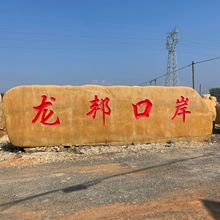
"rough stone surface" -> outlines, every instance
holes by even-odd
[[[209,95],[211,94],[207,94],[203,95],[203,98],[206,103],[207,103],[209,110],[212,114],[212,120],[215,121],[216,119],[217,114],[216,113],[216,109],[217,101],[216,97],[212,96]]]
[[[6,133],[5,120],[3,112],[2,101],[2,97],[0,94],[0,137],[3,137]]]
[[[23,147],[68,145],[88,145],[111,144],[128,144],[156,142],[162,142],[182,140],[202,140],[207,139],[211,136],[212,128],[213,115],[205,101],[201,98],[197,92],[190,88],[186,87],[156,87],[102,86],[89,85],[85,86],[22,86],[11,89],[4,95],[3,106],[4,112],[6,119],[6,127],[10,140],[13,145]],[[51,123],[55,122],[59,116],[60,125],[50,126],[41,124],[42,114],[38,118],[35,123],[31,123],[36,116],[37,112],[33,107],[40,106],[43,95],[47,96],[47,101],[51,102],[52,106],[47,107],[46,116],[51,109],[54,113],[46,122]],[[103,112],[99,108],[94,119],[86,113],[90,112],[91,101],[95,99],[95,94],[99,100],[109,98],[109,108],[112,110],[110,115],[105,114],[105,126],[103,123]],[[146,99],[152,101],[152,107],[149,116],[137,119],[135,118],[132,104],[135,104]],[[186,111],[190,111],[192,114],[186,114],[185,124],[183,121],[183,115],[178,115],[172,120],[176,110],[176,105],[177,99],[181,99],[181,96],[189,99]],[[145,106],[138,108],[139,113],[144,111]],[[51,101],[49,97],[54,97],[56,101]],[[101,108],[100,101],[97,107]],[[106,107],[105,112],[110,111]]]

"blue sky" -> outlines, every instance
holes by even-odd
[[[175,27],[179,27],[180,39],[177,50],[178,67],[190,64],[193,60],[197,61],[214,57],[220,56],[220,1],[216,0],[108,0],[8,0],[0,0],[0,90],[4,91],[13,86],[25,84],[46,84],[77,85],[94,83],[108,85],[122,84],[127,85],[137,85],[152,79],[159,75],[166,73],[167,57],[167,51],[165,46],[167,33]],[[201,83],[204,92],[210,88],[220,86],[220,60],[196,65],[196,87]],[[191,85],[191,69],[189,68],[179,73],[180,85]],[[157,82],[162,85],[165,79]]]

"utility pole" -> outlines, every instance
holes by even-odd
[[[176,50],[176,46],[179,40],[179,32],[177,28],[174,28],[173,31],[169,32],[167,38],[166,47],[168,51],[168,56],[167,69],[165,83],[166,86],[176,86],[178,83],[178,70],[177,65]]]
[[[194,90],[195,88],[195,71],[194,67],[195,63],[196,62],[192,61],[192,86]]]

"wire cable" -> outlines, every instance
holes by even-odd
[[[163,75],[160,75],[157,77],[151,80],[144,82],[138,85],[144,85],[148,83],[150,83],[157,80],[166,76],[166,74],[161,74]],[[187,64],[189,65],[186,65],[182,67],[179,68],[175,71],[174,72],[180,71],[190,67],[191,66],[193,65],[191,64]]]
[[[209,62],[215,60],[220,59],[220,56],[219,56],[209,59],[198,61],[193,63],[196,64],[201,64],[199,63]]]
[[[208,62],[215,60],[216,60],[220,59],[220,56],[216,56],[218,57],[210,58],[211,59],[202,60],[194,62],[194,64],[198,64]],[[151,80],[144,82],[138,85],[141,85],[139,86],[144,85],[148,83],[151,83],[157,80],[166,76],[166,74],[162,74],[164,75],[159,75],[159,76]],[[192,64],[189,64],[187,65],[179,68],[175,71],[173,72],[175,72],[183,70],[192,66]]]

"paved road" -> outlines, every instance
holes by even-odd
[[[143,151],[136,153],[132,152],[125,154],[120,153],[114,154],[106,154],[72,160],[66,160],[54,163],[40,164],[29,164],[15,167],[11,166],[0,166],[0,219],[119,219],[220,219],[220,144],[218,143],[211,145],[207,143],[207,146],[194,148],[175,148],[175,146],[167,147],[160,151]]]

